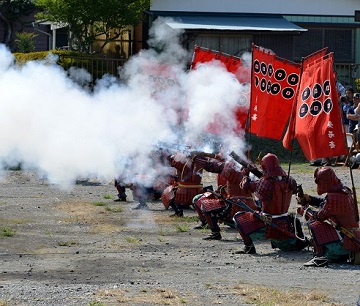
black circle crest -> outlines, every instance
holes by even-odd
[[[309,106],[305,103],[303,103],[300,108],[299,111],[299,117],[302,118],[303,118],[308,114],[309,110]]]
[[[285,79],[286,77],[286,71],[283,69],[277,69],[275,72],[275,79],[279,81],[281,81]]]
[[[255,60],[253,65],[254,67],[254,71],[255,73],[259,73],[260,71],[260,64],[258,60]]]
[[[287,87],[283,89],[282,92],[282,96],[286,99],[291,99],[294,95],[294,89],[290,87]]]
[[[263,61],[261,64],[261,73],[265,76],[267,73],[267,66]]]
[[[299,75],[295,73],[291,73],[288,77],[287,80],[289,85],[294,86],[298,84],[299,80]]]
[[[326,80],[323,85],[323,91],[326,96],[328,96],[329,95],[331,91],[330,82],[329,80]]]
[[[310,107],[310,114],[314,116],[316,116],[320,114],[322,110],[322,104],[321,102],[316,100],[317,101],[313,101]]]
[[[301,97],[303,102],[304,101],[305,101],[310,97],[311,91],[309,87],[306,87],[303,91]]]
[[[313,98],[316,99],[320,98],[320,97],[322,94],[322,86],[319,84],[315,84],[313,88],[312,95]]]
[[[324,102],[324,112],[328,114],[333,108],[333,103],[331,98],[327,98]]]

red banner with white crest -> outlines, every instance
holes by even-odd
[[[293,150],[292,143],[292,142],[295,137],[295,130],[296,112],[296,108],[298,96],[298,91],[293,105],[291,116],[289,120],[289,122],[288,127],[283,139],[283,145],[286,149],[291,150]],[[302,67],[305,67],[315,61],[325,56],[327,52],[327,47],[324,48],[319,50],[309,55],[302,60]],[[300,77],[300,83],[301,81],[301,75]]]
[[[250,118],[250,133],[257,135],[257,136],[279,140],[282,138],[285,128],[290,116],[299,82],[300,78],[300,65],[281,58],[270,51],[260,47],[253,45],[252,52],[252,70]]]
[[[333,70],[333,52],[316,60],[309,62],[304,62],[296,108],[295,137],[299,143],[305,156],[308,160],[345,155],[347,154],[344,131],[343,131],[341,119],[341,111],[338,102],[335,79],[335,74]]]
[[[228,72],[232,73],[241,85],[241,92],[238,101],[237,106],[234,110],[234,115],[238,124],[234,131],[237,132],[245,129],[246,122],[248,115],[250,96],[250,80],[251,70],[243,64],[240,58],[203,48],[196,46],[194,49],[193,59],[191,65],[191,69],[201,69],[208,62],[215,60],[220,61],[226,68]],[[213,123],[209,124],[208,131],[214,134],[220,134],[222,130],[222,123],[215,119]]]

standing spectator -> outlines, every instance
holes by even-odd
[[[348,99],[347,99],[346,95],[342,95],[339,100],[339,104],[341,109],[341,117],[343,129],[344,132],[346,133],[348,130],[349,123],[349,119],[347,119],[347,111],[349,107]]]
[[[338,80],[336,83],[336,86],[339,97],[345,95],[346,89]]]
[[[360,93],[355,93],[353,97],[354,104],[348,108],[346,117],[349,119],[349,126],[348,131],[349,133],[353,133],[359,122],[359,115],[355,113],[355,109],[359,106],[360,100]]]
[[[353,99],[354,97],[354,89],[351,87],[347,87],[345,94],[346,92],[345,98],[347,99],[341,99],[344,101],[341,101],[342,105],[343,123],[345,131],[345,132],[349,132],[349,120],[346,115],[347,115],[348,111],[349,108],[354,105]]]

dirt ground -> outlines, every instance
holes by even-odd
[[[128,191],[129,202],[114,202],[116,190],[112,182],[101,182],[95,179],[83,179],[78,181],[71,191],[63,191],[38,178],[36,173],[21,171],[6,171],[0,181],[0,235],[0,305],[147,305],[247,305],[253,303],[259,305],[357,305],[360,293],[360,267],[348,264],[332,264],[323,268],[305,268],[302,264],[312,258],[311,250],[285,253],[272,249],[268,241],[256,242],[257,255],[236,255],[232,252],[242,247],[237,230],[221,224],[223,241],[207,241],[201,240],[209,234],[209,230],[193,230],[198,223],[196,215],[192,210],[185,210],[185,218],[170,218],[171,211],[165,211],[161,202],[149,202],[149,210],[131,210],[136,204]],[[297,181],[302,184],[305,192],[315,194],[313,179],[314,168],[306,164],[296,167],[292,174]],[[351,187],[349,167],[336,167],[335,171],[345,184]],[[204,177],[204,185],[215,184],[213,175],[206,173]],[[353,170],[354,183],[359,187],[360,170]],[[279,294],[283,295],[282,302],[268,300]],[[293,198],[292,209],[296,209],[296,202]]]

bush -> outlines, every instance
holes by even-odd
[[[17,49],[19,52],[26,53],[32,52],[36,49],[35,48],[34,38],[38,36],[37,34],[29,32],[17,32],[16,35],[16,41],[15,41]]]

